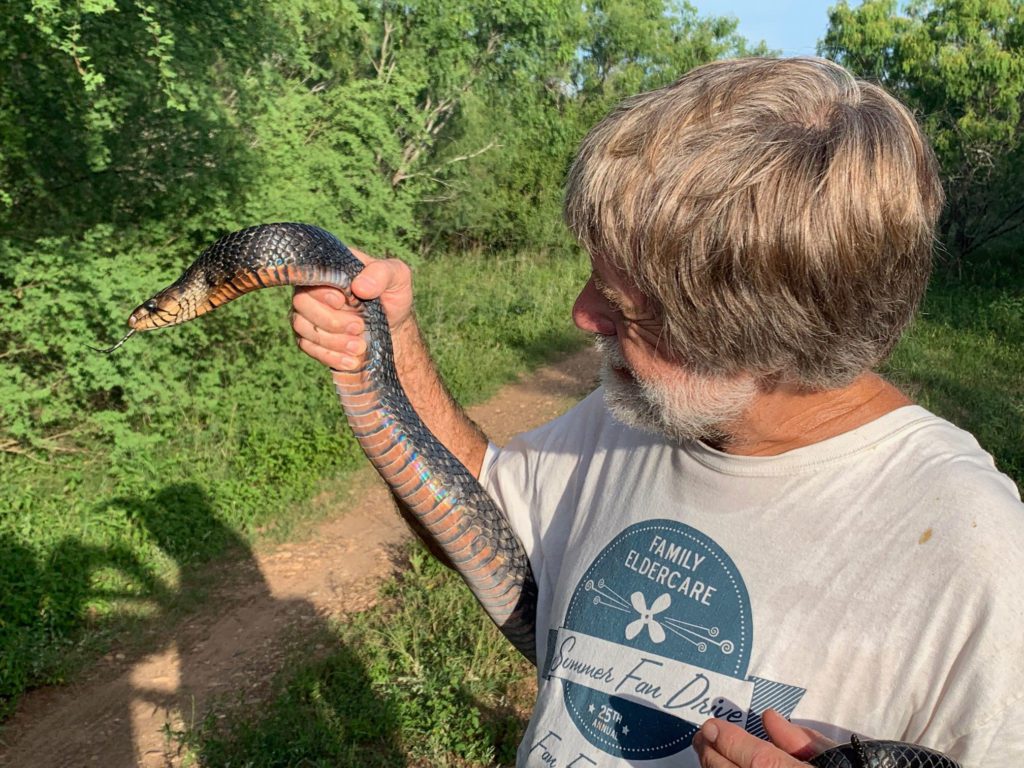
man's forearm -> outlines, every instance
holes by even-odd
[[[396,365],[400,381],[414,409],[431,432],[475,477],[479,478],[488,442],[487,437],[454,400],[443,383],[416,322],[410,319],[393,339]]]
[[[487,437],[451,396],[441,378],[416,322],[411,318],[393,338],[396,366],[400,381],[414,409],[431,432],[475,477],[479,478],[488,442]],[[450,568],[455,567],[432,536],[397,495],[393,494],[401,515],[436,558]]]

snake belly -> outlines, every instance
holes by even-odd
[[[820,754],[808,762],[816,768],[960,768],[959,764],[944,754],[927,748],[902,742],[881,740],[860,740],[854,739],[851,743],[831,748]]]
[[[323,285],[339,288],[363,314],[368,344],[367,357],[360,371],[332,371],[334,384],[349,423],[362,449],[401,503],[406,506],[449,559],[494,623],[521,653],[536,665],[535,629],[537,588],[526,554],[504,515],[471,473],[429,431],[413,409],[397,378],[388,323],[378,300],[362,302],[351,294],[351,282],[364,266],[345,245],[325,230],[306,224],[285,223],[255,226],[224,236],[202,253],[177,281],[138,307],[128,321],[133,332],[184,323],[250,291],[276,285]]]

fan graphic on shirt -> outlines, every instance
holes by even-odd
[[[641,592],[637,591],[631,595],[631,604],[641,617],[626,626],[625,635],[626,639],[630,640],[634,638],[646,627],[653,642],[662,643],[665,639],[665,632],[661,624],[653,619],[654,615],[663,612],[671,605],[671,597],[667,594],[663,594],[656,598],[649,609],[647,608],[645,598]]]
[[[706,626],[678,620],[668,616],[661,616],[656,620],[654,615],[661,614],[671,606],[671,596],[666,593],[659,595],[648,607],[645,595],[638,590],[631,594],[629,603],[621,596],[606,584],[605,579],[599,579],[596,583],[589,579],[584,586],[585,591],[597,593],[593,599],[594,605],[606,607],[626,613],[631,613],[629,606],[638,614],[638,618],[628,624],[625,629],[625,638],[632,641],[646,628],[651,641],[661,644],[666,638],[665,630],[694,645],[699,653],[705,653],[711,645],[718,647],[723,654],[728,655],[734,651],[734,643],[729,640],[715,640],[721,632],[717,626]]]

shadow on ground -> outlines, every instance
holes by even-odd
[[[135,630],[146,639],[146,653],[109,656],[89,677],[90,701],[77,703],[73,687],[40,690],[27,698],[18,715],[6,726],[0,745],[0,766],[102,765],[108,768],[175,765],[181,745],[176,737],[217,699],[233,705],[251,706],[266,698],[273,679],[290,650],[315,643],[325,653],[345,653],[314,604],[306,600],[274,597],[247,542],[216,516],[209,499],[198,485],[187,483],[167,486],[148,498],[119,497],[104,504],[106,512],[125,516],[176,565],[180,576],[173,585],[129,553],[116,548],[101,549],[70,540],[60,543],[45,563],[8,537],[0,538],[0,641],[5,652],[24,644],[39,643],[48,626],[33,618],[45,612],[57,627],[86,614],[86,607],[98,601],[114,601],[127,609],[146,609]],[[357,660],[352,658],[345,685],[360,696],[359,716],[372,719],[378,729],[389,720],[385,703],[377,701]],[[203,622],[185,613],[200,602],[216,607]],[[27,675],[33,671],[0,669],[11,687],[17,683],[9,673]],[[358,746],[359,721],[344,727]],[[281,639],[286,627],[295,627],[290,643]],[[373,749],[391,754],[377,737]],[[22,658],[24,654],[3,654],[3,658]],[[211,687],[210,677],[224,675]],[[219,565],[208,563],[216,554]],[[7,617],[26,617],[20,623]]]
[[[404,572],[425,579],[394,599],[370,631],[388,635],[376,657],[325,617],[345,615],[348,628],[373,603],[392,548],[407,536],[383,488],[360,488],[358,503],[317,527],[315,537],[256,554],[214,511],[214,503],[196,483],[175,483],[147,496],[123,496],[105,502],[102,512],[119,526],[129,521],[137,543],[158,551],[180,575],[173,582],[128,553],[65,540],[45,562],[13,539],[0,537],[0,639],[35,649],[48,630],[39,613],[80,619],[95,601],[113,601],[144,616],[136,623],[146,651],[110,654],[71,686],[41,688],[28,694],[0,737],[0,766],[174,766],[183,762],[182,747],[201,764],[380,766],[418,764],[414,754],[449,754],[494,749],[501,764],[510,763],[532,699],[532,688],[510,699],[487,685],[534,677],[515,666],[516,656],[500,669],[476,669],[481,648],[492,642],[467,624],[467,615],[494,632],[471,601],[459,597],[423,563]],[[589,349],[560,363],[557,372],[542,370],[469,412],[497,442],[552,418],[593,385],[596,355]],[[422,614],[432,600],[434,650],[425,651],[415,633],[405,633],[415,650],[396,649],[394,633],[406,621],[397,613]],[[409,747],[412,732],[430,739],[428,746]],[[491,759],[466,758],[465,764],[489,764]],[[34,617],[22,625],[7,619],[18,616]],[[458,741],[467,733],[474,733],[471,745]],[[92,623],[90,634],[103,627],[104,619]],[[61,682],[56,676],[23,678]]]

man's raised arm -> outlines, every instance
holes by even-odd
[[[463,464],[474,476],[479,477],[488,442],[486,436],[451,397],[444,385],[430,356],[414,317],[411,270],[400,260],[375,260],[358,251],[353,251],[367,266],[353,282],[351,291],[362,300],[379,298],[389,322],[399,380],[414,408],[427,427]],[[362,317],[340,290],[324,287],[297,288],[293,300],[292,326],[300,349],[314,359],[332,369],[347,371],[358,369],[366,352]],[[399,504],[402,514],[435,555],[444,562],[449,562],[424,534],[422,528],[403,505]]]

